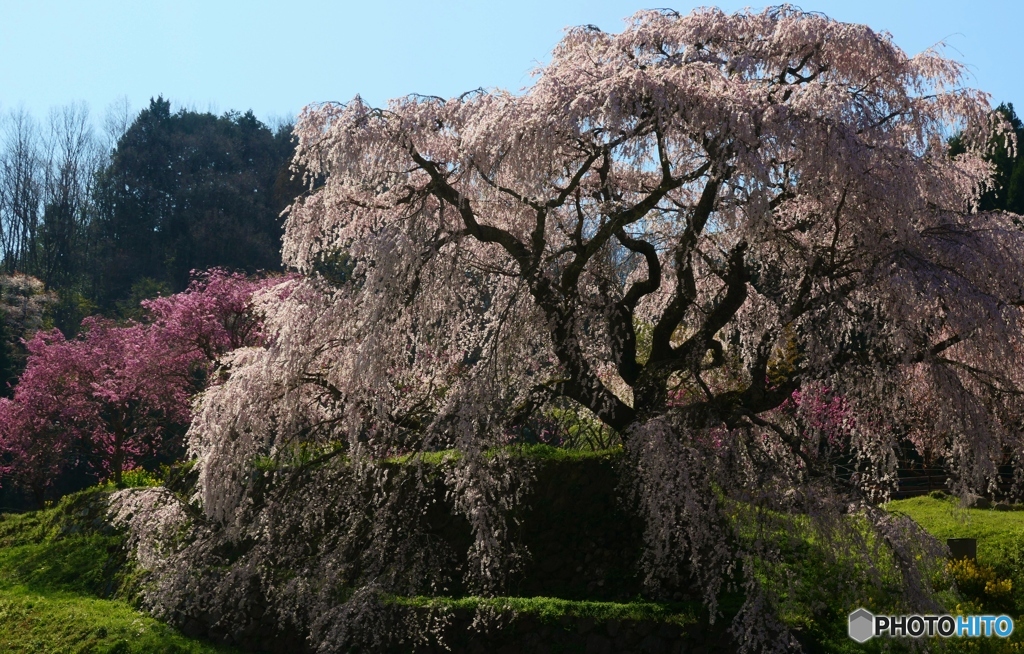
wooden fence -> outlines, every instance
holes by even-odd
[[[898,469],[898,490],[893,493],[893,499],[899,499],[924,495],[936,490],[949,491],[947,481],[949,477],[948,473],[942,468],[915,468],[911,469]],[[1012,486],[1012,471],[1000,469],[997,485],[998,490],[996,499],[1002,499],[1009,496]]]

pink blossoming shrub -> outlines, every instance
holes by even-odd
[[[795,390],[788,401],[779,408],[799,421],[801,431],[808,439],[820,435],[830,446],[837,447],[841,446],[855,425],[853,413],[844,398],[835,394],[829,388],[812,388],[804,390]]]
[[[13,399],[0,401],[0,480],[23,487],[39,502],[57,475],[82,460],[98,477],[121,483],[121,474],[160,454],[184,450],[180,439],[191,418],[190,398],[205,386],[205,379],[221,355],[235,348],[260,342],[260,321],[251,308],[252,293],[272,281],[254,281],[219,269],[198,274],[186,292],[145,302],[151,322],[121,326],[107,320],[89,317],[82,322],[83,334],[69,341],[56,329],[38,332],[27,344],[29,355],[27,368],[19,381]]]
[[[208,361],[215,361],[228,351],[260,342],[262,335],[262,324],[257,314],[252,311],[252,296],[257,290],[279,282],[276,278],[254,281],[239,273],[231,273],[219,268],[195,274],[187,290],[169,297],[160,297],[142,302],[151,322],[161,332],[161,338],[184,351],[192,350],[200,354]]]

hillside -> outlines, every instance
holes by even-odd
[[[625,566],[619,575],[588,578],[588,572],[598,569],[594,556],[616,544],[590,540],[617,518],[612,501],[614,452],[584,456],[557,455],[548,448],[536,448],[534,455],[541,469],[536,506],[542,507],[531,524],[542,531],[522,535],[537,554],[517,587],[536,596],[486,598],[382,596],[379,600],[423,629],[423,645],[440,640],[458,651],[505,646],[531,652],[543,643],[559,645],[566,651],[670,651],[697,645],[714,645],[711,651],[730,651],[720,626],[711,626],[697,601],[661,602],[628,598],[631,583]],[[40,512],[0,516],[0,649],[5,652],[169,652],[299,651],[297,640],[279,637],[262,642],[248,642],[239,650],[188,637],[138,610],[141,590],[148,578],[137,570],[126,550],[125,534],[111,526],[106,511],[113,489],[106,485],[75,494]],[[936,537],[979,537],[979,566],[969,570],[952,570],[962,591],[940,590],[939,596],[949,610],[988,610],[1020,615],[1024,601],[1024,512],[960,509],[948,498],[923,497],[889,503],[889,511],[909,514]],[[815,606],[814,586],[827,588],[834,573],[821,558],[813,536],[804,534],[789,558],[788,573],[797,577],[785,616],[809,651],[864,651],[845,638],[845,599],[838,596],[830,607]],[[411,651],[413,643],[392,642],[389,651]],[[725,596],[722,608],[733,611],[739,598]],[[222,628],[219,640],[229,640]],[[562,530],[542,529],[559,524]]]

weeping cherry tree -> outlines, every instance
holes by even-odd
[[[635,505],[646,525],[642,574],[651,593],[694,584],[713,614],[723,587],[739,583],[746,599],[733,631],[753,651],[793,644],[771,606],[775,591],[757,571],[780,555],[771,539],[751,538],[754,529],[793,515],[808,515],[841,564],[856,555],[880,584],[879,550],[897,566],[907,607],[926,608],[933,601],[922,561],[940,550],[911,523],[877,508],[894,485],[897,446],[902,438],[948,462],[958,491],[984,491],[1008,457],[1021,452],[1021,307],[1024,300],[1024,239],[1008,213],[977,213],[977,199],[991,184],[992,170],[982,156],[994,133],[1013,141],[982,93],[963,86],[964,66],[931,50],[909,57],[885,34],[786,6],[752,14],[638,12],[619,35],[584,27],[569,30],[531,86],[520,93],[484,89],[450,99],[409,95],[376,109],[360,99],[310,106],[299,116],[297,161],[311,186],[289,209],[283,255],[302,274],[263,296],[268,345],[236,352],[228,381],[207,390],[189,434],[200,469],[200,496],[207,518],[228,528],[252,517],[247,480],[254,460],[311,445],[367,466],[388,456],[454,449],[461,457],[446,482],[474,532],[468,574],[481,592],[499,592],[518,556],[502,517],[521,496],[523,478],[499,448],[531,421],[567,406],[613,429],[625,448]],[[947,139],[958,132],[966,152],[950,157]],[[301,509],[337,500],[322,492]]]

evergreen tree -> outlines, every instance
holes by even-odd
[[[184,110],[172,114],[168,100],[156,98],[144,109],[117,143],[108,166],[99,175],[96,197],[97,214],[93,223],[97,262],[93,272],[93,291],[101,309],[110,309],[130,295],[134,286],[143,278],[177,291],[186,287],[191,271],[219,266],[251,272],[280,267],[281,212],[290,201],[293,188],[288,170],[293,148],[287,127],[275,134],[250,113],[229,112],[221,116]]]
[[[979,200],[979,209],[984,211],[1001,210],[1024,215],[1024,156],[1020,156],[1020,147],[1024,146],[1024,124],[1016,114],[1012,103],[1002,103],[995,109],[1011,126],[1016,138],[1016,149],[1011,148],[1004,137],[996,137],[989,145],[990,150],[985,158],[995,166],[992,188],[982,195]],[[966,152],[961,138],[959,134],[950,140],[950,151],[953,156]]]

